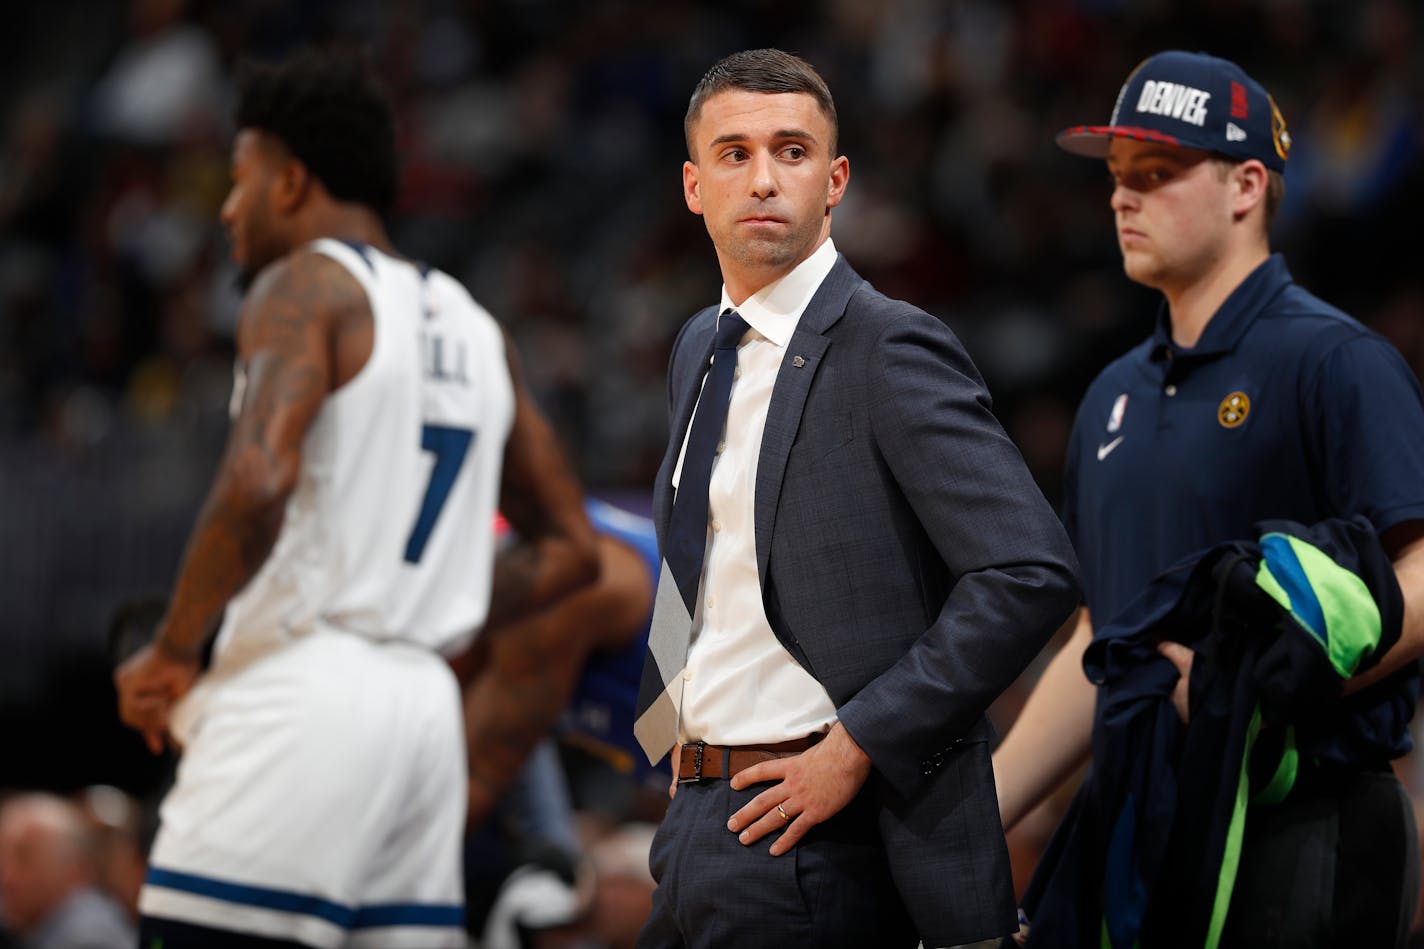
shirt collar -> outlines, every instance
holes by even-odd
[[[784,276],[766,285],[737,306],[733,305],[723,284],[719,312],[734,308],[756,332],[779,347],[786,346],[802,314],[837,260],[837,252],[829,236],[815,251]]]
[[[1159,309],[1152,351],[1154,358],[1162,358],[1169,351],[1177,355],[1204,356],[1232,351],[1267,303],[1293,279],[1281,254],[1272,255],[1243,280],[1221,305],[1206,325],[1196,345],[1189,348],[1179,346],[1172,341],[1170,320],[1165,301]]]

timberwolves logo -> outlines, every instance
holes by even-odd
[[[1223,427],[1233,429],[1240,426],[1248,417],[1251,407],[1250,399],[1244,392],[1236,391],[1226,396],[1218,406],[1218,420]]]
[[[1284,161],[1288,158],[1292,142],[1283,117],[1278,108],[1273,98],[1267,95],[1272,114],[1271,118],[1272,136],[1275,149],[1280,158]]]

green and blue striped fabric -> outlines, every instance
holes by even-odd
[[[1349,678],[1379,645],[1382,629],[1380,612],[1365,581],[1316,547],[1298,538],[1281,533],[1268,533],[1260,538],[1262,557],[1256,579],[1257,584],[1285,609],[1325,652],[1337,674],[1343,679]]]

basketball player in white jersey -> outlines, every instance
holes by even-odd
[[[442,657],[465,648],[479,628],[530,612],[594,578],[597,557],[577,482],[521,382],[502,331],[454,279],[399,257],[381,225],[396,188],[392,111],[361,63],[353,58],[310,55],[287,65],[251,71],[240,91],[230,193],[221,211],[235,259],[250,283],[240,317],[233,425],[225,455],[190,541],[166,614],[152,642],[116,673],[121,715],[158,752],[169,735],[183,750],[175,787],[165,800],[142,899],[142,949],[239,946],[463,946],[460,848],[467,797],[461,706],[455,677]],[[498,505],[523,541],[495,559],[492,526]],[[221,618],[211,668],[200,674],[199,650]]]

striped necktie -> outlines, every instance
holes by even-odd
[[[712,365],[696,407],[685,448],[681,473],[665,539],[662,565],[638,697],[635,735],[652,763],[659,761],[676,743],[682,679],[691,642],[692,620],[699,591],[707,539],[710,474],[724,430],[737,357],[737,345],[748,328],[744,319],[730,309],[719,316]]]

